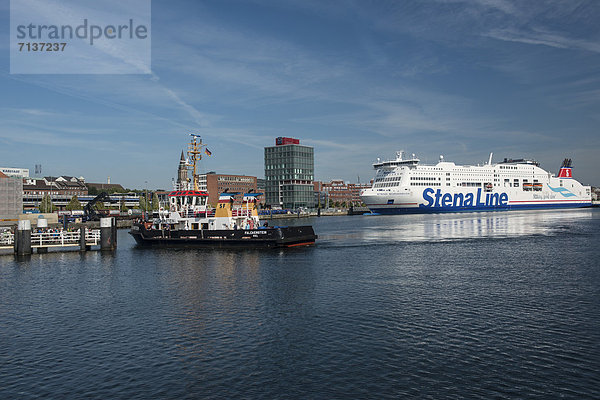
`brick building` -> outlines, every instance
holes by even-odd
[[[206,179],[206,185],[209,195],[208,200],[208,204],[215,205],[217,204],[220,192],[222,193],[226,190],[229,192],[239,192],[240,195],[235,196],[235,202],[240,203],[242,199],[242,194],[250,192],[258,192],[257,183],[257,178],[253,176],[240,175],[218,174],[210,172],[205,175]],[[264,196],[260,196],[260,201],[264,203]],[[205,176],[201,176],[201,181]]]
[[[314,191],[320,194],[321,198],[325,197],[328,201],[330,206],[336,202],[340,203],[346,203],[346,205],[359,204],[363,202],[360,198],[360,193],[363,189],[370,188],[372,184],[347,183],[341,180],[333,180],[329,182],[314,182]],[[327,205],[322,203],[322,207]]]

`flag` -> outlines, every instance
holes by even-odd
[[[205,148],[205,154],[209,156],[211,156],[212,152],[207,148]]]

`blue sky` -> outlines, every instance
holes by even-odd
[[[556,172],[564,156],[574,159],[574,176],[586,184],[600,185],[599,158],[600,146],[600,3],[593,1],[509,1],[505,0],[431,1],[268,1],[152,1],[152,74],[141,75],[9,75],[9,1],[0,0],[0,166],[33,168],[36,163],[43,164],[43,175],[84,175],[88,181],[105,181],[107,177],[130,188],[169,187],[176,172],[178,158],[191,132],[201,134],[214,156],[203,159],[203,170],[263,176],[263,147],[273,145],[275,136],[292,136],[315,148],[315,180],[338,179],[367,181],[373,174],[371,164],[377,157],[388,158],[401,149],[416,153],[423,161],[435,162],[441,153],[446,160],[470,164],[485,162],[492,151],[496,161],[508,156],[537,158],[545,169]]]

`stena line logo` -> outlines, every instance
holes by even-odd
[[[426,188],[423,192],[423,198],[426,203],[418,205],[421,208],[479,208],[508,206],[508,193],[486,193],[482,195],[482,189],[478,188],[476,193],[442,193],[441,189]]]

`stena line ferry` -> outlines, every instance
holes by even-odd
[[[404,151],[399,151],[394,160],[384,161],[378,160],[372,165],[377,171],[371,188],[363,190],[360,196],[362,200],[373,213],[386,214],[486,211],[547,208],[568,208],[587,207],[592,205],[591,187],[583,185],[572,177],[572,163],[570,159],[564,159],[558,175],[543,170],[536,161],[523,159],[506,159],[502,162],[492,164],[492,153],[487,164],[477,166],[461,165],[445,161],[442,155],[436,165],[422,165],[413,153],[410,158],[405,158]]]

